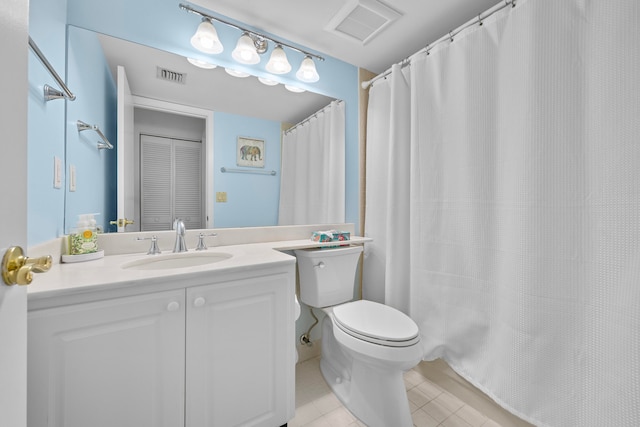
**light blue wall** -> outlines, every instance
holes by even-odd
[[[30,0],[30,33],[60,74],[65,78],[65,46],[66,23],[191,57],[198,57],[225,66],[241,69],[285,83],[294,84],[331,97],[344,100],[346,108],[346,221],[358,224],[359,217],[358,74],[356,67],[316,51],[327,60],[315,63],[321,78],[318,83],[306,84],[298,81],[294,74],[303,56],[295,52],[286,52],[293,67],[292,73],[281,76],[270,76],[264,69],[265,60],[254,66],[244,66],[232,60],[230,54],[238,36],[235,30],[223,25],[218,26],[219,36],[227,48],[223,54],[214,56],[205,55],[190,47],[189,40],[201,19],[197,16],[180,10],[177,2],[164,0]],[[35,58],[31,58],[29,66],[29,210],[28,233],[29,245],[40,243],[64,234],[65,193],[69,200],[71,208],[68,217],[73,217],[85,208],[73,208],[74,204],[81,196],[81,187],[76,194],[68,194],[68,183],[63,179],[63,189],[53,189],[53,155],[65,159],[65,132],[74,133],[75,120],[80,119],[87,122],[103,123],[109,139],[115,141],[114,129],[108,126],[113,118],[104,111],[97,111],[97,106],[85,103],[82,111],[65,116],[65,105],[72,102],[59,100],[44,103],[41,96],[43,83],[55,85]],[[100,183],[101,190],[87,197],[96,197],[91,203],[97,209],[103,209],[100,220],[105,221],[116,215],[106,213],[113,209],[107,200],[112,197],[115,181]],[[82,174],[78,185],[85,183],[84,158],[74,157],[82,152],[66,153]],[[81,65],[94,70],[103,67],[92,59],[85,62],[76,61],[76,70],[70,69],[70,73],[78,72]],[[216,189],[229,186],[229,175],[217,176]],[[81,84],[79,89],[71,88],[73,92],[87,90],[87,85]],[[101,168],[94,175],[99,181],[104,172]],[[224,207],[216,204],[215,208],[224,216]],[[89,153],[89,164],[95,160],[95,153]],[[98,155],[103,161],[106,156],[104,151]],[[64,164],[65,177],[69,167]],[[238,192],[230,191],[230,197]]]
[[[66,181],[62,180],[62,188],[56,190],[53,185],[54,156],[62,160],[62,172],[64,176],[65,142],[65,101],[59,100],[45,102],[43,96],[43,88],[45,84],[58,88],[57,84],[34,54],[30,50],[28,69],[29,90],[28,97],[28,226],[27,234],[28,246],[52,239],[63,234],[64,220],[65,187]],[[29,34],[61,77],[65,79],[66,11],[66,0],[31,0],[30,5]]]
[[[60,88],[34,54],[30,53],[29,67],[28,134],[28,189],[28,245],[38,244],[65,234],[65,210],[68,231],[80,213],[99,213],[98,224],[103,225],[110,218],[116,218],[116,193],[115,182],[106,178],[109,170],[115,170],[116,151],[98,151],[95,142],[100,139],[95,132],[89,131],[78,133],[76,123],[79,119],[91,124],[97,124],[105,133],[109,140],[115,142],[116,119],[115,86],[95,34],[87,34],[82,37],[72,37],[73,42],[67,51],[67,0],[30,0],[30,35],[56,71],[69,85],[76,98],[73,102],[61,99],[45,102],[42,93],[44,84]],[[54,156],[62,160],[62,187],[56,190],[53,185]],[[77,192],[69,192],[69,167],[72,163],[76,168]],[[71,27],[68,31],[80,31]]]
[[[269,226],[277,225],[279,197],[281,152],[280,122],[246,117],[216,111],[214,118],[214,192],[227,192],[227,202],[214,204],[214,227]],[[236,164],[236,142],[238,136],[264,140],[265,144],[264,156],[265,164],[264,169],[258,168],[265,171],[276,170],[276,176],[266,175],[231,173],[221,173],[221,167],[232,168],[239,168]]]
[[[116,150],[97,150],[97,142],[102,140],[94,130],[78,132],[76,122],[80,120],[91,125],[97,125],[112,144],[116,145],[117,114],[116,85],[106,62],[101,46],[95,33],[69,26],[68,32],[67,71],[68,81],[77,97],[75,101],[67,103],[67,172],[72,164],[76,168],[76,192],[70,192],[67,184],[66,193],[66,223],[65,227],[67,232],[75,225],[79,214],[98,213],[97,222],[106,231],[109,220],[117,218],[117,191],[115,175],[117,155]]]

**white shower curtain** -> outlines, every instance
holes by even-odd
[[[369,131],[394,128],[393,105],[406,104],[405,93],[393,100],[393,89],[399,77],[408,84],[410,95],[410,153],[404,163],[383,171],[394,182],[394,167],[409,169],[410,183],[390,187],[367,162],[366,234],[377,240],[409,241],[409,276],[385,274],[385,300],[394,305],[409,298],[409,312],[420,326],[426,359],[445,358],[454,369],[513,412],[539,426],[640,426],[640,164],[640,4],[635,0],[518,0],[515,8],[507,7],[431,51],[413,56],[411,66],[375,83],[370,93]],[[375,159],[406,148],[406,128],[379,141],[368,132],[367,156]],[[370,277],[381,269],[372,259],[390,264],[388,253],[368,253],[364,277]],[[409,227],[386,221],[376,217],[375,211],[390,216],[409,210]],[[389,203],[389,194],[409,191],[408,207]],[[368,197],[384,191],[388,196]]]
[[[370,97],[367,120],[367,130],[365,236],[375,236],[373,241],[365,246],[365,268],[363,274],[363,283],[367,284],[363,289],[363,298],[388,304],[408,314],[409,310],[409,229],[410,129],[410,118],[411,96],[408,68],[403,69],[398,65],[394,65],[392,73],[383,84],[375,84],[370,90]]]
[[[345,222],[345,110],[343,101],[335,101],[283,135],[279,216],[278,225],[286,225],[338,223]]]

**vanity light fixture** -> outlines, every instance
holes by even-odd
[[[209,63],[205,61],[193,58],[186,58],[188,62],[197,67],[205,69],[212,69],[217,68],[217,65]]]
[[[290,72],[292,67],[287,58],[284,48],[299,52],[305,56],[299,69],[296,74],[297,78],[303,81],[312,83],[320,80],[313,60],[324,61],[322,57],[275,39],[264,34],[253,31],[204,12],[182,2],[179,6],[182,10],[201,16],[202,20],[195,35],[191,39],[192,45],[203,52],[216,54],[224,50],[213,25],[214,20],[241,31],[242,33],[232,54],[233,58],[240,63],[252,65],[260,62],[260,56],[268,51],[269,41],[275,46],[266,67],[271,74],[285,74]]]
[[[267,71],[274,74],[285,74],[292,70],[291,64],[289,63],[285,52],[281,45],[277,45],[273,50],[271,54],[270,58],[266,66]]]
[[[307,56],[303,59],[300,67],[296,73],[296,77],[300,80],[306,82],[317,82],[319,79],[319,74],[318,74],[314,63],[311,57]]]
[[[223,52],[224,48],[218,37],[217,32],[210,19],[203,17],[201,22],[198,27],[196,32],[190,40],[193,47],[205,53],[216,54]]]

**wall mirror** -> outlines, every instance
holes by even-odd
[[[77,104],[68,103],[67,118],[67,167],[74,167],[74,153],[80,150],[94,150],[97,156],[111,156],[106,170],[95,180],[95,185],[108,186],[113,193],[119,191],[117,204],[125,203],[129,206],[134,225],[126,227],[126,231],[141,231],[144,214],[140,195],[146,178],[157,183],[166,177],[168,181],[159,183],[175,201],[185,195],[188,190],[169,191],[171,171],[176,169],[175,163],[148,164],[154,153],[143,152],[149,141],[159,137],[169,152],[180,151],[183,139],[202,144],[202,158],[185,169],[197,175],[200,185],[191,200],[201,200],[201,218],[195,218],[191,228],[258,226],[277,225],[277,217],[280,171],[280,134],[282,129],[299,122],[329,104],[334,98],[311,92],[293,93],[280,84],[271,86],[262,83],[254,76],[240,78],[229,75],[224,68],[205,69],[194,66],[183,56],[69,25],[68,34],[69,61],[77,62],[76,68],[68,64],[68,85],[73,88],[87,86],[86,82],[75,81],[85,79],[83,59],[101,55],[113,79],[112,88],[106,80],[90,99]],[[107,110],[97,124],[116,146],[123,126],[118,116],[117,94],[121,89],[118,82],[118,72],[125,72],[133,102],[134,125],[127,132],[133,133],[134,146],[127,150],[125,166],[116,164],[117,151],[99,150],[90,145],[98,138],[72,129],[76,119],[91,122],[90,118],[83,117],[83,105],[106,105]],[[236,169],[236,146],[238,137],[265,141],[264,166],[255,170],[276,171],[276,175],[222,173],[221,168]],[[69,192],[65,202],[65,231],[70,232],[78,213],[89,213],[85,203],[90,198],[90,184],[84,178],[77,192]],[[170,212],[166,218],[159,214],[148,221],[145,230],[166,229],[167,221],[178,212]],[[116,184],[118,173],[127,173],[127,194]],[[116,220],[115,212],[110,212],[104,221]],[[144,174],[154,167],[160,170],[154,175]],[[148,223],[154,218],[159,222],[156,229]],[[86,43],[85,38],[92,38],[98,42]],[[104,231],[117,231],[115,225]],[[189,184],[185,188],[193,191],[194,185]],[[200,168],[196,174],[193,164]]]

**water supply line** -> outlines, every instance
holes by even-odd
[[[303,333],[300,337],[300,343],[309,346],[310,348],[313,344],[310,338],[310,334],[312,330],[318,323],[318,319],[314,313],[312,307],[309,307],[310,312],[311,316],[315,319],[314,323],[313,323],[304,335]]]

